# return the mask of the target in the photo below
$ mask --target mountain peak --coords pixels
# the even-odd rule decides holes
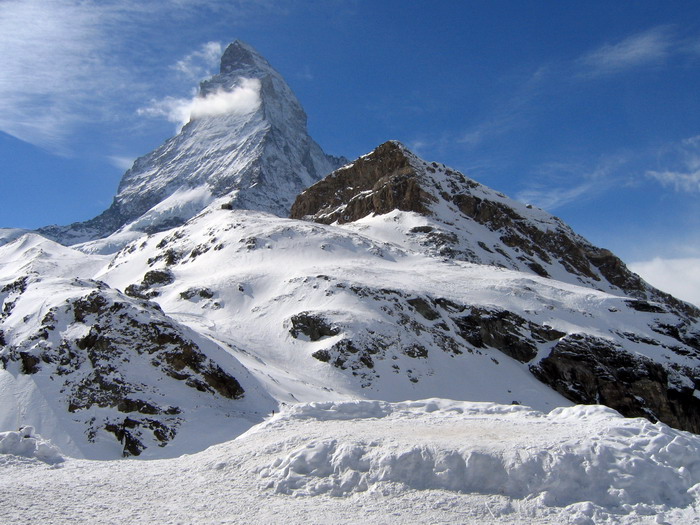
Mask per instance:
[[[236,40],[228,46],[222,56],[220,64],[220,74],[225,75],[233,72],[237,73],[243,70],[254,68],[255,69],[272,69],[272,67],[263,56],[258,53],[253,47],[239,40]]]
[[[124,227],[136,231],[156,232],[183,223],[217,199],[227,197],[232,207],[263,211],[283,216],[287,216],[294,198],[298,193],[341,165],[346,160],[327,156],[308,134],[304,109],[284,79],[251,45],[236,40],[227,47],[221,59],[221,73],[201,82],[197,101],[207,106],[203,114],[191,120],[180,132],[154,151],[138,159],[122,178],[117,194],[110,208],[92,220],[63,227],[45,227],[40,232],[52,239],[71,244],[105,237]],[[254,80],[260,103],[251,111],[232,111],[231,107],[245,105],[240,101],[251,92],[246,80]]]

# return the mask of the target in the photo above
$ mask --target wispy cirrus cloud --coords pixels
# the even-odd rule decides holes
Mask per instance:
[[[157,54],[160,62],[163,49],[157,38],[170,27],[184,27],[189,19],[215,10],[228,20],[243,18],[261,10],[268,11],[275,0],[244,0],[232,3],[221,0],[153,0],[146,2],[131,0],[1,0],[0,8],[0,130],[21,140],[60,154],[71,154],[70,139],[77,129],[92,123],[128,118],[127,114],[158,92],[158,77],[146,67],[139,68],[134,59],[153,63],[154,59],[149,53]],[[187,82],[211,64],[221,45],[208,43],[183,58],[174,67],[183,74]]]
[[[125,171],[132,167],[135,159],[131,157],[114,155],[108,157],[109,162],[114,166],[121,170]]]
[[[620,183],[619,169],[627,163],[626,155],[616,155],[605,158],[592,168],[575,163],[553,162],[540,166],[536,173],[527,186],[516,195],[516,199],[520,201],[530,203],[549,211],[555,210],[573,202],[595,197],[608,191],[614,186]]]
[[[188,78],[194,80],[199,80],[211,72],[219,62],[223,52],[223,45],[219,42],[207,42],[198,49],[188,54],[173,65],[172,68],[186,76]]]
[[[667,26],[661,26],[635,34],[615,43],[607,43],[587,53],[578,59],[577,63],[581,69],[581,74],[591,76],[597,76],[616,73],[638,67],[661,62],[673,52],[676,44],[671,28]]]
[[[78,2],[35,0],[4,1],[0,10],[0,55],[4,57],[0,77],[0,129],[22,140],[54,150],[62,150],[66,147],[62,140],[74,125],[86,118],[84,107],[94,105],[104,84],[115,77],[102,59],[108,51],[102,30],[104,10],[96,6],[94,10],[86,9]]]
[[[670,187],[677,191],[692,192],[700,192],[700,135],[683,140],[680,144],[667,149],[665,153],[663,162],[667,162],[671,167],[663,170],[650,170],[646,172],[647,176],[660,182],[663,186]]]
[[[462,144],[470,148],[475,148],[487,141],[505,134],[527,123],[529,114],[536,108],[536,100],[541,94],[542,88],[550,78],[550,67],[542,66],[529,75],[518,85],[516,90],[511,97],[500,103],[491,115],[481,121],[457,138],[457,143]]]

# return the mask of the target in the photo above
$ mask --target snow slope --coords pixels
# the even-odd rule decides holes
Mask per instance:
[[[697,321],[683,319],[665,306],[521,272],[422,254],[402,242],[381,241],[354,229],[280,218],[266,213],[210,207],[184,225],[135,240],[113,256],[86,254],[31,234],[0,248],[0,296],[4,311],[0,324],[3,335],[3,400],[9,408],[0,430],[30,424],[64,449],[71,440],[70,454],[92,457],[114,457],[122,452],[125,436],[119,428],[125,418],[139,423],[130,432],[131,450],[149,457],[169,457],[182,450],[194,451],[240,433],[282,403],[359,399],[397,401],[434,397],[525,405],[544,411],[578,402],[609,404],[630,416],[645,416],[687,429],[696,429]],[[199,362],[177,357],[192,347],[211,360],[211,365],[243,386],[243,400],[220,398],[217,381],[209,382]],[[72,348],[78,362],[90,361],[90,367],[63,373],[59,382],[51,380],[63,348]],[[106,369],[121,385],[84,390],[80,377],[103,377]],[[204,421],[218,429],[199,444],[191,432]],[[170,362],[189,363],[190,380],[167,367]],[[404,212],[392,215],[399,226],[409,227],[417,216]],[[216,425],[217,414],[241,418],[233,427]],[[203,405],[211,406],[211,417],[189,422]],[[169,428],[168,440],[159,439],[158,426]],[[28,393],[43,400],[41,406],[26,401]],[[68,428],[63,420],[68,407],[74,407]],[[152,359],[167,342],[164,359]],[[95,420],[93,405],[105,412]],[[100,440],[90,441],[100,431]]]
[[[0,430],[11,430],[30,425],[74,457],[109,458],[133,454],[161,457],[196,451],[247,430],[277,404],[227,351],[169,318],[156,304],[129,297],[89,277],[105,265],[105,256],[89,256],[34,234],[28,234],[0,248],[0,300],[2,307],[0,318]],[[202,425],[212,427],[204,436],[198,432]]]
[[[627,419],[604,407],[580,406],[558,409],[546,414],[517,406],[430,399],[397,403],[374,401],[328,402],[296,405],[285,410],[236,439],[192,455],[151,462],[66,460],[55,464],[29,458],[16,448],[0,456],[0,519],[6,523],[24,522],[29,514],[33,521],[50,524],[82,522],[101,523],[318,523],[537,523],[586,525],[596,523],[694,523],[700,520],[700,437],[641,419]]]

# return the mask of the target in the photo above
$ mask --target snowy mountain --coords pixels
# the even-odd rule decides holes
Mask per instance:
[[[138,232],[160,231],[183,223],[216,199],[223,199],[234,208],[260,210],[286,217],[295,197],[300,191],[341,165],[346,160],[326,155],[307,133],[305,112],[292,91],[277,71],[249,45],[236,41],[228,47],[222,57],[219,74],[201,83],[198,97],[191,108],[191,119],[177,135],[152,152],[138,159],[123,177],[112,205],[100,215],[91,220],[66,226],[51,226],[38,230],[42,235],[67,245],[103,238],[122,228]]]
[[[338,223],[372,236],[400,242],[408,249],[428,252],[436,256],[507,268],[614,293],[622,293],[639,299],[663,302],[672,310],[698,317],[700,311],[650,286],[626,267],[622,261],[609,251],[594,246],[557,218],[538,208],[515,201],[442,164],[422,160],[396,141],[390,141],[317,183],[300,194],[292,207],[291,218],[311,220],[325,224]],[[412,220],[397,220],[397,214],[385,216],[383,221],[376,217],[396,211],[403,217],[411,213],[421,216]],[[400,227],[409,222],[409,228]]]
[[[176,469],[187,468],[189,486],[203,475],[235,480],[256,498],[268,495],[276,509],[282,496],[356,498],[374,509],[401,508],[421,490],[431,498],[425,521],[464,520],[438,508],[442,500],[454,505],[483,504],[494,521],[512,522],[513,504],[536,520],[556,522],[571,514],[579,524],[665,511],[676,517],[699,516],[700,438],[685,431],[700,433],[700,310],[649,286],[608,251],[594,246],[548,212],[515,201],[441,164],[424,161],[393,140],[341,167],[308,137],[304,112],[284,80],[251,47],[235,41],[223,55],[220,74],[203,83],[191,120],[176,137],[137,161],[125,175],[111,208],[90,222],[42,229],[39,233],[0,229],[0,467],[19,478],[27,461],[35,470],[34,485],[62,500],[75,469],[99,478],[118,471],[119,492],[145,471],[161,487],[152,494],[181,494],[168,485]],[[123,457],[174,458],[145,468],[88,463],[66,458],[115,459]],[[577,404],[603,404],[633,419],[625,420],[608,408],[573,406]],[[228,505],[237,516],[250,511]],[[206,508],[198,515],[217,521]],[[372,506],[387,493],[395,498]]]

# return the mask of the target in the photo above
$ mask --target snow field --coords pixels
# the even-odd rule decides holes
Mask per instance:
[[[36,522],[53,524],[80,521],[95,523],[152,523],[291,523],[574,523],[580,525],[599,523],[693,523],[700,519],[700,437],[639,419],[626,419],[606,407],[579,406],[557,409],[547,414],[521,406],[431,399],[398,403],[369,400],[307,403],[291,406],[236,439],[195,454],[155,461],[92,461],[69,459],[55,466],[10,455],[0,456],[0,522],[12,523],[24,518],[30,509]]]

